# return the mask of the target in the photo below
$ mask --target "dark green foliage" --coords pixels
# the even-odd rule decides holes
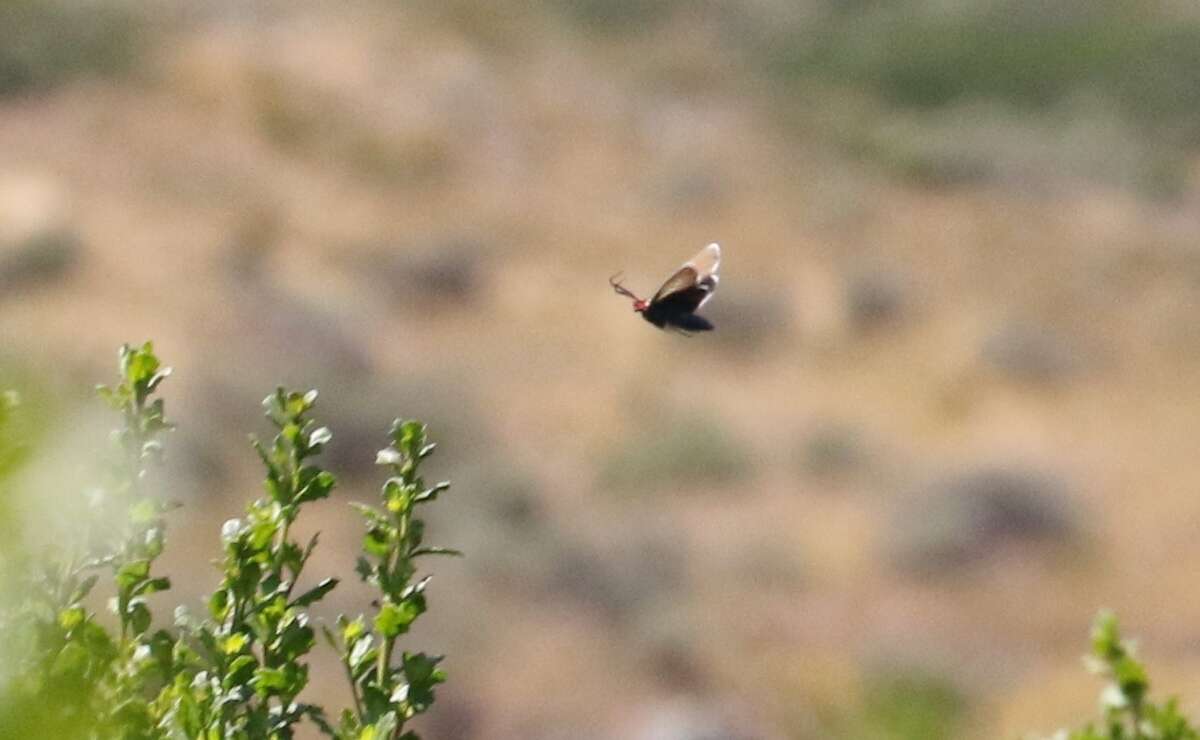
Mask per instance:
[[[1069,733],[1062,732],[1054,737],[1065,737],[1071,740],[1194,740],[1200,737],[1200,733],[1179,711],[1176,700],[1172,698],[1161,704],[1150,701],[1148,697],[1149,681],[1146,669],[1136,658],[1131,644],[1121,638],[1116,617],[1106,610],[1098,616],[1092,629],[1092,650],[1089,660],[1091,670],[1109,682],[1101,694],[1102,720]]]
[[[130,7],[115,3],[82,3],[71,0],[0,0],[0,97],[45,90],[76,77],[116,73],[132,68],[139,56],[142,44],[142,26]]]
[[[1200,24],[1194,18],[1174,17],[1168,8],[1123,0],[1075,0],[1049,5],[1021,0],[961,3],[952,10],[936,3],[904,0],[877,4],[850,12],[830,11],[819,24],[810,22],[776,30],[772,43],[764,48],[775,74],[784,78],[821,78],[873,90],[890,102],[907,107],[935,108],[973,99],[995,100],[1024,110],[1048,108],[1084,92],[1099,92],[1116,100],[1132,118],[1157,127],[1163,114],[1195,131],[1200,121],[1200,94],[1190,82],[1200,71]]]
[[[934,675],[918,671],[894,670],[876,674],[868,682],[863,713],[864,726],[860,732],[869,737],[921,740],[934,740],[957,737],[966,707],[965,698],[951,683]]]
[[[689,414],[677,414],[659,418],[650,426],[639,427],[639,433],[626,435],[601,463],[600,477],[601,483],[614,489],[640,489],[664,487],[673,484],[684,486],[724,485],[746,478],[752,472],[750,456],[737,439],[717,420]]]
[[[643,31],[649,28],[654,28],[681,5],[677,0],[550,0],[550,5],[585,26],[588,30],[611,31]]]
[[[277,390],[263,402],[276,433],[270,445],[253,442],[266,470],[265,495],[249,504],[245,518],[228,521],[222,529],[221,582],[207,600],[208,614],[199,619],[178,608],[173,629],[156,629],[148,596],[170,588],[170,580],[153,572],[154,561],[163,551],[167,506],[154,475],[162,459],[161,433],[171,428],[156,392],[169,373],[148,344],[120,349],[120,383],[98,390],[122,419],[113,436],[113,456],[91,496],[97,519],[79,540],[28,558],[5,558],[5,591],[18,597],[0,605],[0,626],[15,652],[0,668],[0,738],[48,737],[109,738],[292,738],[298,724],[310,719],[325,735],[341,738],[417,738],[404,724],[433,704],[433,687],[445,679],[436,657],[404,651],[392,657],[397,640],[425,610],[427,578],[413,582],[416,557],[454,552],[422,544],[423,523],[412,515],[415,505],[433,501],[449,484],[426,487],[417,473],[418,462],[433,451],[419,422],[396,422],[390,447],[379,455],[394,473],[384,486],[385,509],[372,517],[360,573],[383,592],[370,630],[364,619],[339,621],[355,695],[355,711],[345,710],[336,729],[325,717],[324,708],[297,701],[310,676],[306,658],[315,645],[315,630],[307,610],[335,589],[339,579],[328,577],[299,592],[295,587],[318,542],[316,536],[301,544],[288,535],[306,504],[330,496],[336,478],[313,461],[333,435],[310,418],[318,394]],[[11,434],[17,395],[0,395],[0,484],[24,451]],[[111,572],[118,629],[112,633],[90,610],[86,599],[106,571]]]
[[[1186,165],[1200,140],[1200,17],[1188,5],[1130,0],[1066,0],[1050,3],[1021,0],[967,0],[950,4],[924,0],[857,2],[825,0],[795,8],[723,10],[737,19],[728,25],[730,47],[774,83],[770,98],[780,114],[808,136],[818,129],[848,151],[916,182],[943,187],[1020,177],[1088,179],[1133,188],[1154,196],[1175,196],[1188,183]]]

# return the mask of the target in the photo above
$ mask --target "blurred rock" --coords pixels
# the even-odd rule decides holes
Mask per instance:
[[[638,740],[758,740],[766,736],[748,729],[743,718],[735,718],[727,711],[720,708],[725,703],[711,698],[686,696],[668,700],[662,700],[643,708],[635,722],[629,735],[623,736]]]
[[[307,297],[276,290],[271,286],[263,286],[263,290],[247,295],[239,316],[242,323],[237,333],[237,340],[246,343],[245,354],[258,354],[259,365],[265,367],[276,383],[299,386],[328,378],[342,384],[365,382],[372,368],[371,359],[358,334],[352,321],[335,313],[317,301],[310,302]]]
[[[808,573],[803,560],[795,547],[758,540],[744,545],[736,561],[732,563],[732,569],[739,581],[753,583],[762,588],[783,591],[799,591],[804,589],[808,581]]]
[[[844,478],[862,469],[868,462],[868,453],[860,429],[845,423],[824,419],[802,436],[799,452],[799,465],[802,472],[807,475],[820,478]]]
[[[242,213],[231,235],[224,265],[231,281],[244,290],[251,290],[269,280],[269,259],[279,246],[283,235],[282,218],[277,208],[259,204],[248,208]]]
[[[387,245],[372,249],[354,263],[354,267],[368,288],[387,296],[395,303],[407,307],[420,307],[431,301],[447,304],[467,305],[476,301],[483,282],[481,261],[486,249],[483,244],[467,238],[449,238],[426,247],[409,248],[393,245]]]
[[[681,639],[661,639],[646,650],[646,657],[649,663],[649,670],[661,687],[676,692],[699,692],[705,690],[709,682],[697,656],[695,646]]]
[[[530,482],[511,477],[506,479],[493,479],[487,490],[490,512],[499,524],[515,532],[522,533],[536,529],[544,525],[546,520],[545,508]]]
[[[79,240],[73,233],[56,231],[43,233],[27,240],[15,243],[0,243],[0,298],[12,290],[52,283],[66,275],[78,261],[82,250]]]
[[[684,210],[710,214],[724,204],[728,198],[726,183],[727,179],[718,167],[690,163],[670,169],[668,173],[652,181],[649,185],[650,195],[661,208],[674,212]]]
[[[896,566],[915,573],[936,574],[982,561],[1006,544],[1017,542],[1058,544],[1076,540],[1080,533],[1079,517],[1067,495],[1065,482],[1055,474],[1015,467],[984,467],[934,481],[907,501],[893,518],[890,557]]]
[[[78,261],[82,252],[82,245],[70,221],[66,194],[55,178],[30,174],[10,174],[0,177],[0,291],[6,292],[25,287],[52,282],[66,274]]]
[[[682,551],[658,539],[648,538],[640,542],[628,543],[608,553],[577,547],[564,549],[555,565],[548,585],[552,592],[582,603],[602,616],[613,621],[623,621],[660,599],[667,598],[683,586],[686,569]]]
[[[1016,380],[1033,383],[1048,384],[1061,381],[1075,374],[1084,363],[1081,355],[1067,337],[1044,327],[1010,322],[986,339],[981,350],[981,358],[985,364]]]
[[[877,270],[865,270],[852,275],[846,284],[845,295],[848,323],[851,329],[863,333],[885,328],[899,322],[908,306],[909,299],[907,285],[901,276],[891,271]]]

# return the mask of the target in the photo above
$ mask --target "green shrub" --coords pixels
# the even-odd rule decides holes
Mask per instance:
[[[382,487],[380,507],[358,505],[368,527],[356,569],[361,578],[380,592],[370,615],[339,616],[336,629],[321,628],[343,663],[355,703],[330,720],[323,707],[297,700],[309,680],[307,657],[316,644],[309,609],[337,586],[338,578],[327,577],[302,592],[295,589],[317,544],[316,535],[303,544],[292,539],[290,528],[310,503],[330,496],[337,479],[315,461],[333,435],[312,419],[317,394],[276,390],[263,403],[276,434],[270,444],[253,442],[266,471],[265,494],[248,505],[245,517],[228,521],[221,530],[220,583],[207,600],[208,614],[198,617],[176,608],[173,628],[156,627],[148,595],[170,589],[170,579],[155,572],[154,563],[164,549],[168,506],[156,476],[163,454],[162,436],[172,428],[156,390],[170,374],[147,344],[120,350],[121,383],[99,391],[121,418],[107,466],[90,495],[96,517],[86,516],[81,535],[52,549],[25,556],[7,552],[2,582],[11,587],[0,613],[8,653],[0,665],[0,738],[37,737],[124,738],[292,738],[298,725],[308,720],[329,738],[416,738],[409,722],[434,702],[434,687],[445,679],[437,656],[397,649],[399,640],[425,610],[428,578],[417,578],[420,557],[457,552],[427,545],[417,507],[435,500],[450,484],[426,485],[419,468],[434,449],[421,422],[397,420],[377,461],[391,473]],[[0,473],[10,466],[17,446],[5,432],[16,398],[6,394],[0,404]],[[107,572],[114,626],[90,610],[88,596]]]

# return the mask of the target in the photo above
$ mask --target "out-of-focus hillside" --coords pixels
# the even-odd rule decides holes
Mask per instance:
[[[376,485],[370,461],[394,415],[423,416],[442,445],[439,473],[456,481],[436,533],[469,557],[437,566],[429,618],[414,639],[448,655],[449,680],[424,728],[435,738],[1004,738],[1053,729],[1091,713],[1095,695],[1078,662],[1095,609],[1111,605],[1143,640],[1143,656],[1192,716],[1200,714],[1200,599],[1191,597],[1200,565],[1200,477],[1193,436],[1200,395],[1200,86],[1200,12],[1186,2],[976,0],[863,2],[617,0],[139,3],[0,0],[0,379],[57,388],[105,380],[113,346],[150,336],[176,370],[167,403],[184,422],[168,451],[186,506],[174,515],[165,569],[185,596],[211,587],[219,527],[259,485],[243,432],[262,431],[257,403],[276,383],[321,388],[321,412],[336,436],[328,456],[345,483],[315,522],[327,549],[313,573],[348,570],[359,534],[347,502]],[[654,331],[605,282],[618,269],[643,294],[709,240],[723,243],[722,289],[706,309],[718,331],[690,339]],[[74,445],[91,414],[59,408],[55,438]],[[314,669],[313,692],[337,703],[339,674]],[[330,607],[351,609],[361,593],[343,583]]]

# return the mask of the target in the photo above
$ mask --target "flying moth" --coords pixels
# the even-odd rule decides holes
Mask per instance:
[[[608,280],[616,293],[632,299],[634,311],[641,314],[644,319],[661,329],[667,329],[686,334],[711,330],[715,327],[709,320],[695,313],[713,294],[719,281],[720,248],[717,243],[711,243],[678,269],[649,300],[642,299],[623,286],[620,279],[622,272],[613,276]]]

